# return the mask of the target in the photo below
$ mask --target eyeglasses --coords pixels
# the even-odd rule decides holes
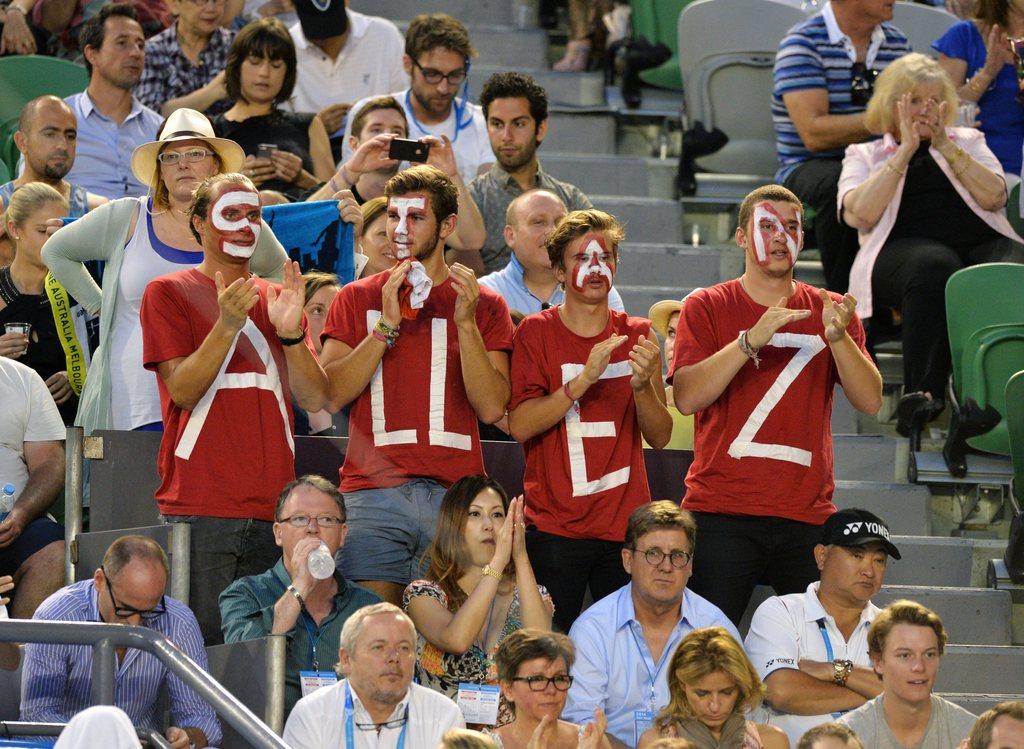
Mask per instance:
[[[440,83],[442,79],[446,79],[451,86],[456,87],[462,83],[466,78],[468,74],[468,64],[463,68],[454,70],[446,74],[436,69],[422,67],[418,61],[413,60],[413,65],[419,69],[425,81],[431,85],[436,85]]]
[[[188,163],[197,163],[214,154],[213,151],[206,149],[195,149],[182,152],[170,151],[160,153],[157,158],[160,163],[166,166],[174,166],[182,157]]]
[[[161,595],[160,601],[154,608],[146,610],[142,610],[120,603],[115,599],[111,581],[105,570],[101,564],[100,570],[103,572],[114,613],[119,618],[129,618],[133,616],[137,616],[146,621],[150,621],[166,613],[165,595]]]
[[[341,525],[345,522],[342,518],[334,516],[328,516],[314,517],[302,515],[295,515],[278,520],[279,523],[287,523],[292,526],[298,528],[304,528],[309,526],[313,523],[322,528],[334,528]]]
[[[362,731],[379,731],[383,729],[391,729],[400,728],[408,722],[409,708],[408,703],[402,717],[381,723],[367,723],[355,722],[355,727]]]
[[[867,67],[866,63],[861,62],[857,62],[852,65],[851,74],[850,96],[852,104],[859,106],[866,106],[868,103],[873,93],[874,82],[878,74],[878,71]]]
[[[644,556],[648,564],[655,567],[659,566],[666,557],[668,557],[672,567],[679,569],[683,568],[692,560],[692,553],[681,550],[677,550],[667,553],[657,548],[652,548],[645,550],[641,550],[634,547],[632,551]]]
[[[215,6],[222,5],[226,0],[186,0],[189,4],[201,7],[205,5],[211,5]]]
[[[542,692],[546,690],[549,685],[553,685],[557,691],[566,692],[571,686],[573,682],[573,677],[568,675],[559,675],[552,677],[547,677],[540,675],[534,675],[526,677],[514,677],[510,681],[521,681],[526,683],[531,691],[536,692]]]

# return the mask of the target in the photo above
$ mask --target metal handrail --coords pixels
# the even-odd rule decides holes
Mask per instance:
[[[15,721],[0,721],[0,737],[11,738],[21,736],[59,736],[68,724]],[[156,730],[136,727],[136,733],[140,739],[146,740],[150,746],[160,749],[172,749],[170,742]]]
[[[250,745],[259,749],[288,749],[287,745],[240,701],[161,633],[141,626],[87,622],[65,622],[9,619],[0,621],[0,642],[19,642],[85,645],[93,647],[90,702],[99,705],[115,705],[116,648],[135,648],[152,654],[166,667],[212,706],[217,714],[241,735]]]

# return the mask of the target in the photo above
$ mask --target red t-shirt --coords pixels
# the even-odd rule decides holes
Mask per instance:
[[[454,320],[456,293],[449,279],[434,286],[415,320],[402,320],[397,345],[386,352],[366,389],[353,401],[349,421],[349,441],[345,462],[340,471],[340,487],[343,492],[397,486],[415,478],[429,478],[447,486],[466,475],[484,472],[476,414],[467,397],[462,374],[458,335]],[[323,339],[335,338],[353,349],[366,338],[380,316],[382,288],[389,274],[385,271],[346,285],[337,295],[328,314]],[[511,351],[512,323],[506,302],[495,292],[481,285],[475,317],[487,351]]]
[[[163,415],[164,431],[157,464],[162,482],[155,495],[162,514],[273,520],[276,497],[285,484],[294,479],[293,420],[287,366],[282,346],[268,317],[266,293],[270,283],[256,278],[261,300],[249,311],[248,319],[215,380],[193,411],[182,410],[170,397],[163,380],[157,375]],[[194,353],[220,317],[215,282],[194,268],[156,278],[146,286],[140,313],[143,336],[144,367],[155,372],[159,363]],[[307,335],[306,345],[313,349]]]
[[[787,308],[812,310],[810,317],[785,325],[759,353],[760,368],[751,361],[746,362],[716,401],[696,414],[694,458],[686,478],[687,491],[682,505],[688,510],[726,514],[781,517],[818,525],[836,510],[832,502],[834,486],[831,411],[838,371],[824,336],[821,301],[814,287],[798,282]],[[687,298],[678,323],[674,357],[669,374],[710,357],[755,324],[767,308],[751,300],[737,279],[706,288]],[[847,329],[866,357],[863,327],[856,315]]]
[[[510,410],[529,400],[553,393],[582,372],[593,345],[614,335],[628,335],[628,339],[612,353],[609,365],[602,376],[556,425],[524,443],[526,520],[542,532],[573,538],[623,541],[628,516],[637,506],[650,501],[639,427],[630,379],[629,352],[641,334],[650,337],[650,321],[611,310],[605,331],[588,339],[569,331],[555,307],[527,317],[516,330],[511,368],[512,394]]]

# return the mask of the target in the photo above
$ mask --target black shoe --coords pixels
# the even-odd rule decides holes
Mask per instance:
[[[994,428],[1001,419],[1001,415],[989,405],[983,411],[974,399],[967,398],[952,415],[948,435],[943,447],[943,456],[950,474],[955,477],[964,477],[967,472],[966,455],[970,448],[966,441],[969,438],[983,434]]]
[[[920,432],[926,424],[936,418],[943,409],[944,405],[942,401],[928,397],[925,393],[919,391],[906,394],[901,397],[896,408],[897,422],[896,430],[900,436],[909,437]]]

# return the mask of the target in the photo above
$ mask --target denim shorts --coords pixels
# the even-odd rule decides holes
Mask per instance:
[[[17,571],[28,558],[55,541],[63,541],[65,536],[65,528],[46,515],[30,522],[14,542],[0,550],[0,575],[15,575]]]
[[[404,585],[422,575],[422,558],[434,535],[440,504],[446,492],[445,487],[430,479],[414,479],[396,487],[359,490],[344,493],[348,531],[344,545],[338,553],[339,567],[346,578],[353,581],[382,581]]]

